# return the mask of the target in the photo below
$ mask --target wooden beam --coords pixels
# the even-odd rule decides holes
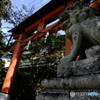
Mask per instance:
[[[46,33],[47,32],[41,32],[43,33],[36,34],[36,36],[31,40],[32,44],[36,39],[43,37],[45,37]],[[54,24],[53,24],[50,26],[42,30],[43,31],[47,31],[48,30],[56,24],[55,22]]]
[[[65,40],[65,56],[67,56],[71,50],[72,43],[67,37]]]
[[[41,19],[39,19],[39,20],[32,24],[26,28],[25,27],[24,34],[27,34],[37,29],[38,25],[39,23],[40,25]],[[19,37],[19,33],[18,35],[17,33],[13,35],[13,38],[16,39]]]
[[[56,27],[50,31],[49,32],[50,35],[56,32],[57,31],[61,30],[61,23],[59,23],[57,27]]]
[[[32,37],[34,38],[30,41],[33,43],[36,39],[38,36],[38,40],[40,37],[43,37],[47,34],[43,32],[41,34],[40,32],[37,36],[37,34],[34,36],[35,37],[31,36],[24,40],[27,41],[27,42],[23,42],[21,43],[21,47],[25,45],[27,45],[28,41],[28,39],[29,41]],[[41,30],[43,27],[40,28],[41,24],[39,25],[38,30],[41,31],[39,30],[43,31],[47,31],[48,30],[56,24],[58,23],[56,23],[52,24],[52,25],[48,27],[43,29],[44,30]],[[10,52],[14,50],[16,45],[12,46],[9,50]],[[56,26],[54,29],[50,31],[50,33],[55,31],[57,28]],[[61,26],[61,22],[58,26],[58,30],[59,30]],[[44,23],[43,21],[44,25],[46,24]]]
[[[39,27],[37,26],[41,23],[41,19],[39,19],[39,20],[35,22],[26,28],[25,27],[25,31],[23,31],[27,34],[33,31]]]
[[[9,50],[11,53],[16,47],[16,45],[13,45]],[[21,43],[20,45],[21,47],[26,46],[28,42],[24,42],[26,43]],[[28,39],[27,37],[26,41]],[[30,36],[30,38],[31,38],[31,37]]]
[[[18,39],[19,35],[18,33],[17,33],[13,35],[13,39]]]
[[[18,44],[16,44],[14,52],[12,58],[9,68],[7,73],[2,87],[1,92],[7,93],[11,93],[11,89],[12,91],[14,81],[18,67],[21,56],[22,52],[22,47],[19,45],[22,43],[18,42],[16,43]],[[20,34],[19,39],[20,40],[25,38],[25,34],[23,35],[24,34]]]
[[[66,7],[63,5],[61,5],[61,6],[52,11],[48,14],[43,17],[42,20],[46,22],[47,23],[49,21],[54,19],[59,16],[60,13],[63,12]],[[37,29],[39,24],[41,23],[41,19],[39,19],[39,20],[35,22],[29,26],[25,28],[24,32],[27,34],[31,32],[35,29]],[[19,36],[19,34],[14,34],[13,37],[15,39],[17,39]]]
[[[99,11],[100,11],[100,0],[95,1],[94,3],[90,4],[90,7],[92,7]]]
[[[40,31],[44,29],[45,27],[45,20],[41,19],[41,21],[38,25],[37,31]]]
[[[59,17],[59,13],[60,14],[65,10],[66,6],[62,5],[60,6],[54,10],[43,17],[43,19],[47,22],[49,22],[57,17]]]
[[[44,37],[45,37],[45,34],[47,33],[38,33],[38,35],[37,33],[31,41],[31,43],[35,42],[35,40],[39,40],[41,36]],[[41,21],[38,26],[37,31],[42,31],[44,29],[45,25],[45,20],[41,19]]]

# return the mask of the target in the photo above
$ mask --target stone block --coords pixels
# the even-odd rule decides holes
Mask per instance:
[[[93,57],[100,56],[100,46],[98,45],[96,46],[94,46],[86,50],[85,51],[86,57],[88,58]]]
[[[0,91],[0,100],[11,100],[11,95],[10,94],[2,93]]]
[[[46,89],[63,89],[68,90],[68,89],[72,90],[77,89],[75,90],[80,89],[100,89],[100,74],[96,74],[94,75],[79,76],[71,77],[67,78],[69,77],[65,78],[55,78],[48,80],[46,79],[41,82],[41,85]]]
[[[43,92],[36,97],[36,100],[68,100],[69,96],[69,92],[66,90],[50,90]]]
[[[44,92],[43,92],[36,97],[36,100],[100,100],[100,94],[99,96],[100,92],[100,91],[96,90],[73,90],[75,91],[69,90],[49,90]],[[88,95],[91,94],[93,95]]]
[[[57,68],[57,77],[67,77],[77,75],[75,76],[79,75],[77,76],[82,75],[87,75],[91,74],[100,73],[100,56],[96,57],[93,57],[82,60],[75,61],[69,62],[60,63]]]

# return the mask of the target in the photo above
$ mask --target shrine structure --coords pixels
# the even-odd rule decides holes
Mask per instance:
[[[61,30],[61,23],[59,22],[55,23],[50,26],[46,27],[46,25],[59,18],[59,14],[60,14],[64,11],[66,7],[68,7],[72,4],[80,0],[52,0],[36,12],[31,16],[24,21],[22,22],[17,26],[11,30],[9,31],[12,32],[13,38],[17,40],[16,44],[11,47],[9,51],[12,52],[13,50],[13,54],[11,62],[7,73],[3,84],[1,92],[9,94],[9,92],[10,94],[13,87],[14,80],[16,76],[16,73],[18,69],[18,67],[22,53],[23,49],[28,43],[30,40],[32,44],[33,43],[37,40],[35,39],[40,40],[41,38],[45,38],[45,37],[48,31],[50,36],[52,34],[57,30],[55,29],[60,30]],[[66,37],[65,48],[65,55],[66,55],[70,52],[72,44]],[[100,7],[97,6],[98,5],[100,6],[100,0],[97,1],[97,2],[90,5],[92,7],[97,8],[95,9],[100,10]],[[36,34],[31,34],[35,31],[37,31]],[[86,0],[88,1],[90,0]]]

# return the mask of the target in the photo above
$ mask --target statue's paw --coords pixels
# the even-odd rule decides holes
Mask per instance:
[[[63,64],[67,62],[73,61],[71,60],[72,59],[66,56],[62,58],[61,57],[60,63]]]
[[[65,57],[64,57],[60,59],[60,63],[66,62],[65,61]]]

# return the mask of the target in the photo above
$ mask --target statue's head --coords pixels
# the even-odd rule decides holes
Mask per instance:
[[[69,28],[67,27],[70,27],[70,25],[78,23],[83,21],[89,18],[93,18],[94,16],[98,16],[99,14],[95,9],[90,7],[86,5],[81,5],[83,4],[79,1],[80,2],[77,2],[69,7],[66,7],[65,11],[61,14],[60,15],[59,17],[62,24],[63,25],[65,25],[65,22],[66,24],[66,26],[65,26],[64,27],[63,29],[62,27],[63,31],[65,27]]]

